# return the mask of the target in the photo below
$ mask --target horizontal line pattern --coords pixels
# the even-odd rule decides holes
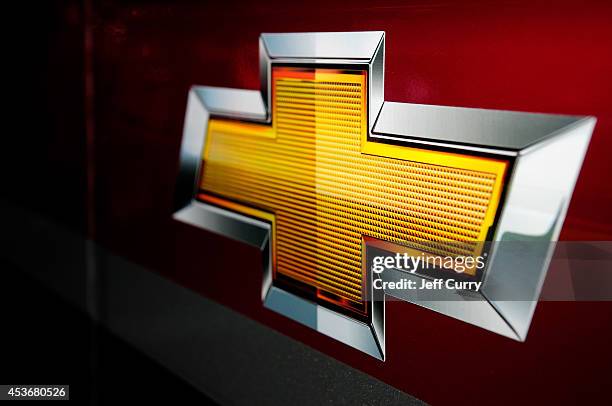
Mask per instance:
[[[215,131],[213,124],[208,135],[208,155],[203,167],[201,186],[204,191],[210,192],[273,212],[276,217],[276,272],[295,279],[355,303],[363,301],[362,235],[404,245],[435,255],[474,255],[479,248],[478,240],[497,177],[493,174],[361,154],[360,140],[366,129],[365,73],[339,74],[337,80],[317,80],[314,72],[311,78],[285,76],[276,71],[273,75],[273,124],[277,133],[274,139]]]

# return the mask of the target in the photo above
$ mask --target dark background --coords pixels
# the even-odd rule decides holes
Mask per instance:
[[[522,0],[498,2],[473,1],[463,2],[419,1],[283,2],[43,1],[5,8],[7,47],[5,53],[7,118],[3,166],[2,199],[46,215],[123,256],[333,356],[430,403],[469,403],[488,398],[496,403],[604,401],[611,376],[612,303],[543,303],[539,305],[526,343],[518,343],[406,303],[390,302],[387,315],[389,359],[383,364],[260,307],[257,251],[170,220],[173,187],[187,92],[192,83],[258,89],[257,38],[261,32],[386,30],[386,100],[394,101],[597,116],[598,121],[561,236],[564,240],[612,240],[612,189],[608,178],[612,172],[612,6],[605,1],[539,2]],[[4,320],[19,320],[17,327],[3,333],[13,349],[1,372],[33,384],[28,374],[47,378],[55,369],[39,365],[61,365],[62,379],[86,384],[91,349],[84,338],[93,330],[84,317],[65,309],[64,304],[6,263],[2,313]],[[189,388],[161,368],[158,373],[131,349],[113,360],[114,349],[102,357],[111,360],[102,376],[119,381],[145,373],[143,382],[159,382],[189,396]],[[24,320],[45,314],[77,319],[75,331],[50,324],[43,335]],[[247,281],[236,290],[224,287],[225,275],[237,266]],[[63,363],[51,353],[60,347],[74,359]],[[25,348],[37,348],[37,352],[24,356]],[[109,345],[124,345],[108,336]]]

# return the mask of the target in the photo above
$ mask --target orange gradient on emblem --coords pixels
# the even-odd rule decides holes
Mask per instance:
[[[273,67],[272,72],[272,124],[256,124],[220,119],[210,119],[204,150],[199,199],[273,223],[273,278],[276,283],[295,283],[296,289],[308,296],[366,316],[363,237],[409,247],[415,251],[445,256],[479,255],[496,214],[507,163],[499,160],[371,142],[367,137],[367,71],[284,67]]]

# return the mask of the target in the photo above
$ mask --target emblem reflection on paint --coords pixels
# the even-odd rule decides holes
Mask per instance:
[[[383,102],[384,32],[263,34],[260,39],[261,91],[203,87],[193,87],[189,96],[182,146],[175,218],[261,248],[264,253],[262,299],[265,306],[384,361],[385,353],[384,294],[420,305],[519,340],[524,340],[551,252],[533,252],[535,266],[521,282],[499,284],[513,260],[482,242],[489,240],[503,241],[510,233],[553,240],[559,231],[594,123],[594,119]],[[372,288],[374,278],[421,278],[398,270],[377,275],[368,271],[366,256],[370,249],[442,256],[489,256],[483,286],[479,292],[432,292],[430,297],[417,297],[408,292],[382,292]],[[569,179],[553,185],[546,207],[537,210],[538,220],[547,233],[517,221],[517,214],[531,203],[524,195],[540,187],[529,173],[538,170],[541,182],[550,185],[551,169],[546,165],[549,154],[575,153],[569,163]],[[506,304],[494,299],[500,294],[512,294],[512,290],[527,291],[529,300]],[[463,277],[483,281],[483,273],[469,268]],[[521,138],[508,143],[507,136],[517,128]],[[465,300],[466,293],[476,296],[476,300]],[[537,143],[547,146],[530,152]]]

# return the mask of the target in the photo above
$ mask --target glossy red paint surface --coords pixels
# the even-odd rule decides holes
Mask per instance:
[[[239,4],[231,2],[173,4],[104,1],[94,6],[93,35],[97,226],[98,240],[115,251],[201,293],[434,405],[484,401],[497,404],[527,403],[568,403],[601,399],[611,376],[612,303],[539,303],[527,341],[519,343],[407,303],[390,302],[387,307],[387,360],[384,364],[263,308],[259,296],[261,280],[259,252],[246,246],[170,220],[172,197],[187,91],[194,84],[258,89],[257,39],[260,32],[386,30],[386,100],[408,102],[597,116],[598,122],[561,237],[565,240],[612,240],[612,190],[607,179],[612,172],[612,22],[612,6],[602,2],[538,3],[523,0],[503,3],[422,1],[414,2],[309,2],[303,5],[284,2]]]

